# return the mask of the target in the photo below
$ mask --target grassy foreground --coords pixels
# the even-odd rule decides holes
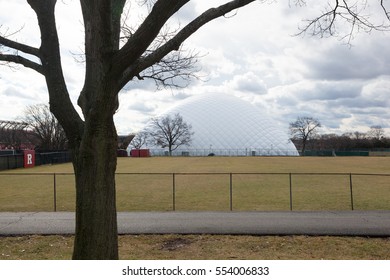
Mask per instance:
[[[259,259],[282,260],[292,260],[296,259],[311,260],[327,259],[332,260],[390,260],[390,238],[380,238],[322,237],[292,236],[279,237],[275,236],[222,236],[200,235],[135,235],[133,236],[119,236],[119,251],[121,259],[136,260],[159,259],[163,260],[176,259],[183,260],[188,259],[201,260],[205,259],[222,260],[255,260]],[[20,237],[0,237],[0,260],[35,259],[43,260],[48,259],[66,260],[71,258],[73,242],[73,237],[55,236],[22,236]]]
[[[224,174],[203,175],[175,174],[175,209],[179,211],[230,211],[230,178],[228,173],[288,173],[284,174],[233,174],[232,179],[233,211],[259,211],[290,210],[289,173],[346,173],[325,175],[292,174],[292,185],[293,210],[351,210],[350,182],[349,173],[375,174],[379,173],[390,174],[390,157],[172,157],[152,158],[119,158],[118,162],[116,182],[117,186],[117,203],[118,211],[171,211],[173,207],[173,173],[226,173]],[[57,211],[74,211],[75,196],[74,181],[71,164],[59,164],[61,165],[42,166],[31,169],[19,169],[0,173],[0,211],[54,211],[54,180],[56,184],[56,202]],[[390,210],[390,176],[375,176],[359,175],[353,177],[354,209],[359,210]],[[127,173],[167,173],[165,174],[125,174]]]
[[[222,236],[200,235],[132,235],[119,237],[120,245],[119,250],[121,259],[338,259],[375,259],[390,260],[390,238],[317,237],[297,236],[282,237],[274,236]],[[389,174],[390,158],[380,157],[294,158],[272,157],[244,157],[240,158],[216,157],[206,158],[149,158],[143,159],[119,158],[117,173],[201,172],[246,173],[250,172],[275,173],[295,172],[380,173]],[[42,166],[27,170],[20,169],[0,173],[0,211],[53,211],[53,173],[72,173],[72,167],[69,163],[60,165]],[[172,210],[172,175],[122,175],[117,176],[118,211],[148,210]],[[288,177],[272,175],[234,175],[233,180],[234,210],[288,210]],[[294,175],[293,182],[294,210],[349,209],[349,178],[344,176],[314,176]],[[176,180],[177,210],[227,210],[229,177],[225,175],[177,175]],[[70,259],[73,248],[73,236],[18,236],[16,237],[0,237],[0,259]],[[359,176],[354,179],[355,209],[390,209],[390,177],[371,177]],[[57,192],[57,209],[64,211],[74,210],[74,185],[72,176],[56,174]],[[6,173],[18,174],[17,176],[1,175]],[[35,175],[20,175],[27,172]]]

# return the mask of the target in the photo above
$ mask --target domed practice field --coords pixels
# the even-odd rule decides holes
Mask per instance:
[[[193,135],[192,140],[189,146],[180,146],[176,150],[172,151],[172,155],[204,156],[210,155],[233,156],[297,156],[299,155],[295,146],[289,139],[289,135],[276,122],[268,117],[259,109],[248,102],[228,94],[201,94],[186,99],[163,114],[157,117],[158,118],[180,114],[185,122],[192,126]],[[149,144],[145,148],[150,150],[151,155],[162,155],[167,154],[167,150],[163,148]],[[142,131],[149,131],[152,123],[148,123]],[[131,149],[131,142],[128,148]]]

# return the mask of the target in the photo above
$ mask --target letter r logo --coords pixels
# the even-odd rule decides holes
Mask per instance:
[[[33,164],[32,159],[32,154],[27,154],[27,164],[29,165]]]
[[[24,167],[27,168],[34,167],[35,165],[35,151],[33,150],[24,150]]]

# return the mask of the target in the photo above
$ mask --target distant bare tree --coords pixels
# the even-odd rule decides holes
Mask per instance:
[[[27,128],[31,131],[31,136],[29,140],[34,144],[41,149],[48,150],[62,150],[67,149],[67,143],[68,141],[63,128],[55,117],[53,113],[51,113],[48,105],[44,104],[39,104],[37,105],[32,105],[27,107],[24,112],[24,116],[22,118],[23,122],[28,124]]]
[[[385,137],[385,133],[384,129],[380,126],[371,126],[370,129],[367,134],[371,139],[377,140],[381,141],[380,140]]]
[[[301,153],[303,156],[305,151],[306,145],[308,140],[312,138],[316,135],[318,130],[321,126],[320,121],[312,117],[298,117],[296,121],[291,123],[289,127],[291,136],[295,140],[299,140],[301,143]]]
[[[353,137],[350,137],[355,139],[358,140],[362,140],[367,138],[367,134],[362,132],[357,131],[353,132]]]
[[[156,118],[152,119],[152,124],[150,128],[150,135],[154,144],[163,148],[168,148],[169,155],[172,155],[172,151],[176,150],[179,147],[184,145],[187,146],[191,143],[191,138],[193,134],[191,125],[186,123],[181,115],[177,113],[172,118],[170,115],[160,118]]]
[[[147,142],[149,135],[149,133],[145,131],[140,131],[140,132],[136,134],[130,143],[130,146],[136,149],[141,149]]]

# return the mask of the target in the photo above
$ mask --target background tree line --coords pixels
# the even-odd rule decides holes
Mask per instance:
[[[333,134],[322,134],[310,139],[306,145],[306,149],[315,150],[338,150],[340,151],[357,150],[388,149],[390,148],[390,138],[384,135],[379,138],[372,135],[379,127],[372,127],[368,132],[361,132],[357,131],[353,132],[346,132],[341,135]],[[380,126],[379,129],[384,130]],[[299,145],[299,141],[296,145]]]
[[[371,126],[367,132],[362,132],[358,131],[352,132],[346,132],[340,135],[334,133],[324,134],[320,134],[319,129],[321,128],[321,124],[319,120],[312,117],[298,117],[295,122],[291,122],[289,127],[290,131],[291,139],[299,151],[303,154],[308,150],[313,150],[322,151],[326,150],[345,151],[370,150],[383,149],[390,149],[390,138],[386,136],[385,131],[381,126]]]

